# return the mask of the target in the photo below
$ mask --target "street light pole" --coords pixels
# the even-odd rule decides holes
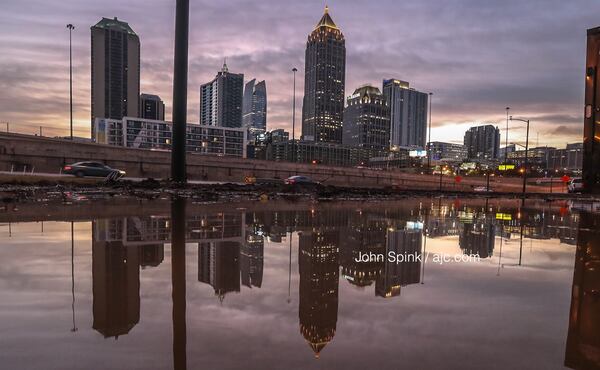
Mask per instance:
[[[292,70],[293,74],[293,101],[292,106],[293,104],[292,125],[292,148],[293,162],[297,162],[296,161],[295,142],[295,119],[296,109],[295,105],[296,101],[296,76],[297,68],[294,67]]]
[[[504,161],[505,165],[507,163],[508,147],[508,142],[509,124],[509,113],[510,107],[506,107],[506,124],[505,143],[505,157]]]
[[[187,143],[186,136],[187,114],[187,91],[188,69],[188,44],[189,22],[189,0],[176,0],[175,40],[174,59],[173,100],[173,112],[172,116],[173,126],[173,139],[171,155],[171,176],[173,181],[179,183],[185,183],[187,179],[186,156],[186,149]]]
[[[428,138],[428,166],[428,170],[432,169],[431,168],[431,149],[432,151],[431,144],[431,129],[432,119],[431,121],[432,113],[432,97],[433,93],[431,91],[429,94],[429,117]]]
[[[510,120],[519,121],[526,123],[526,135],[525,156],[524,166],[523,179],[523,186],[522,188],[523,200],[525,199],[526,191],[527,172],[528,170],[528,146],[529,136],[530,122],[529,120],[514,118],[510,115]]]
[[[75,27],[71,24],[69,24],[66,26],[69,30],[69,57],[70,79],[70,139],[73,140],[73,96],[72,79],[73,81],[72,74],[72,31]]]

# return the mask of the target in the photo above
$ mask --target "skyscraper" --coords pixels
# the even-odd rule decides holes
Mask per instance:
[[[302,140],[342,144],[345,74],[345,65],[346,53],[344,36],[330,16],[326,6],[324,15],[308,37],[305,58],[305,87],[302,116]]]
[[[427,122],[427,114],[428,94],[416,90],[410,87],[408,82],[395,79],[383,80],[383,93],[387,100],[390,110],[391,146],[414,146],[425,148],[426,144]]]
[[[95,118],[121,119],[125,116],[139,117],[140,76],[140,42],[138,37],[128,24],[115,18],[113,19],[104,18],[91,28],[91,114],[92,138],[95,138],[94,125]]]
[[[122,240],[113,239],[105,236],[110,235],[116,236],[122,235],[125,225],[122,219],[109,219],[111,220],[94,221],[92,229],[92,282],[93,304],[93,328],[105,337],[116,337],[128,334],[140,321],[140,279],[139,275],[140,253],[137,246],[125,246]]]
[[[140,118],[165,121],[165,105],[159,96],[155,95],[147,94],[140,94],[140,105],[139,110]]]
[[[468,150],[468,159],[493,159],[498,158],[500,139],[500,133],[498,127],[494,127],[493,125],[481,125],[483,126],[472,127],[465,133],[464,140],[464,144]]]
[[[206,125],[238,128],[242,127],[243,78],[243,74],[230,73],[226,63],[224,63],[222,69],[211,82],[201,85],[200,90],[200,125]]]
[[[214,288],[215,295],[222,302],[226,294],[230,292],[240,292],[240,247],[239,243],[231,241],[217,241],[213,242],[203,242],[198,244],[198,281],[209,284]]]
[[[242,125],[248,130],[250,140],[255,140],[257,135],[261,134],[266,132],[267,102],[266,84],[264,80],[257,83],[254,78],[245,85],[243,101]]]
[[[386,252],[386,258],[391,251],[395,256],[403,256],[404,260],[400,261],[392,261],[386,259],[383,271],[378,277],[376,281],[375,294],[380,297],[388,298],[400,295],[401,287],[407,285],[419,283],[420,279],[421,262],[414,257],[421,252],[422,238],[422,234],[420,230],[407,229],[403,230],[397,230],[391,229],[387,231]]]
[[[299,313],[300,331],[318,359],[322,350],[334,337],[336,330],[338,307],[339,266],[339,231],[335,230],[322,231],[315,230],[310,233],[304,233],[299,236],[299,255],[298,259],[299,269]]]
[[[355,90],[353,94],[347,99],[347,105],[344,111],[343,138],[343,144],[358,147],[383,150],[389,148],[390,134],[390,121],[388,104],[378,88],[366,85]]]
[[[476,255],[483,259],[493,256],[495,241],[496,229],[494,225],[488,221],[484,222],[468,223],[461,224],[463,229],[459,236],[459,246],[465,255]]]

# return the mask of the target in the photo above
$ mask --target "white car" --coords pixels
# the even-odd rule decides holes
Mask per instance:
[[[569,193],[577,193],[582,191],[584,186],[583,179],[581,178],[573,178],[573,179],[569,181],[567,188]]]

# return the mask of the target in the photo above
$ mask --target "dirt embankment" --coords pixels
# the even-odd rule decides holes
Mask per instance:
[[[465,198],[486,197],[520,198],[522,194],[501,192],[489,193],[481,193],[449,191],[415,190],[401,190],[390,187],[374,189],[345,187],[317,184],[304,184],[288,185],[275,183],[265,184],[250,184],[246,185],[229,183],[217,184],[190,184],[183,186],[179,184],[151,179],[147,179],[140,182],[121,181],[93,185],[85,184],[61,184],[51,183],[31,185],[17,183],[0,185],[0,206],[12,203],[35,202],[77,202],[99,200],[121,197],[149,200],[156,199],[169,199],[175,197],[185,198],[198,202],[221,202],[225,201],[281,199],[292,201],[370,200],[395,199],[418,196],[457,196]],[[548,199],[583,198],[590,199],[590,197],[564,194],[529,193],[527,198]]]

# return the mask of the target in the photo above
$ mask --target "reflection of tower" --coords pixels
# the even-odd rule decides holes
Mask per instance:
[[[378,278],[376,282],[375,292],[377,296],[387,298],[400,295],[401,287],[412,284],[419,283],[420,279],[420,274],[421,262],[416,257],[421,253],[421,245],[422,235],[420,230],[403,230],[389,229],[387,233],[386,250],[384,271]],[[404,259],[399,262],[388,259],[390,251],[395,256],[399,255]]]
[[[164,244],[151,244],[149,245],[144,245],[140,246],[140,265],[143,267],[157,267],[163,262],[164,258]]]
[[[342,268],[342,276],[353,285],[360,287],[370,286],[383,271],[384,261],[355,262],[360,254],[370,254],[381,255],[385,254],[387,224],[386,220],[380,221],[373,221],[361,219],[361,223],[357,225],[344,230],[340,237],[340,244],[342,248],[340,252],[340,256]]]
[[[299,271],[300,275],[299,300],[299,311],[300,331],[313,350],[317,359],[321,350],[332,340],[336,330],[338,303],[339,257],[339,233],[335,231],[315,231],[299,235]]]
[[[207,242],[199,243],[198,260],[198,280],[212,286],[220,301],[223,301],[226,293],[240,291],[240,248],[239,243],[228,241],[218,241],[216,242]]]
[[[242,284],[248,287],[262,287],[263,267],[264,241],[263,237],[250,233],[247,235],[246,242],[241,246],[240,260],[241,278]]]
[[[495,225],[488,223],[464,223],[462,232],[459,237],[459,245],[465,255],[479,255],[480,258],[484,259],[492,256],[495,242]]]
[[[568,334],[565,359],[565,366],[575,369],[600,369],[600,249],[600,216],[587,213],[581,213],[580,218],[572,291],[572,295]]]
[[[97,241],[94,237],[92,247],[93,303],[93,328],[106,337],[116,337],[127,334],[139,321],[140,315],[140,300],[139,291],[140,287],[139,272],[139,255],[138,248],[134,246],[125,247],[121,241]]]

